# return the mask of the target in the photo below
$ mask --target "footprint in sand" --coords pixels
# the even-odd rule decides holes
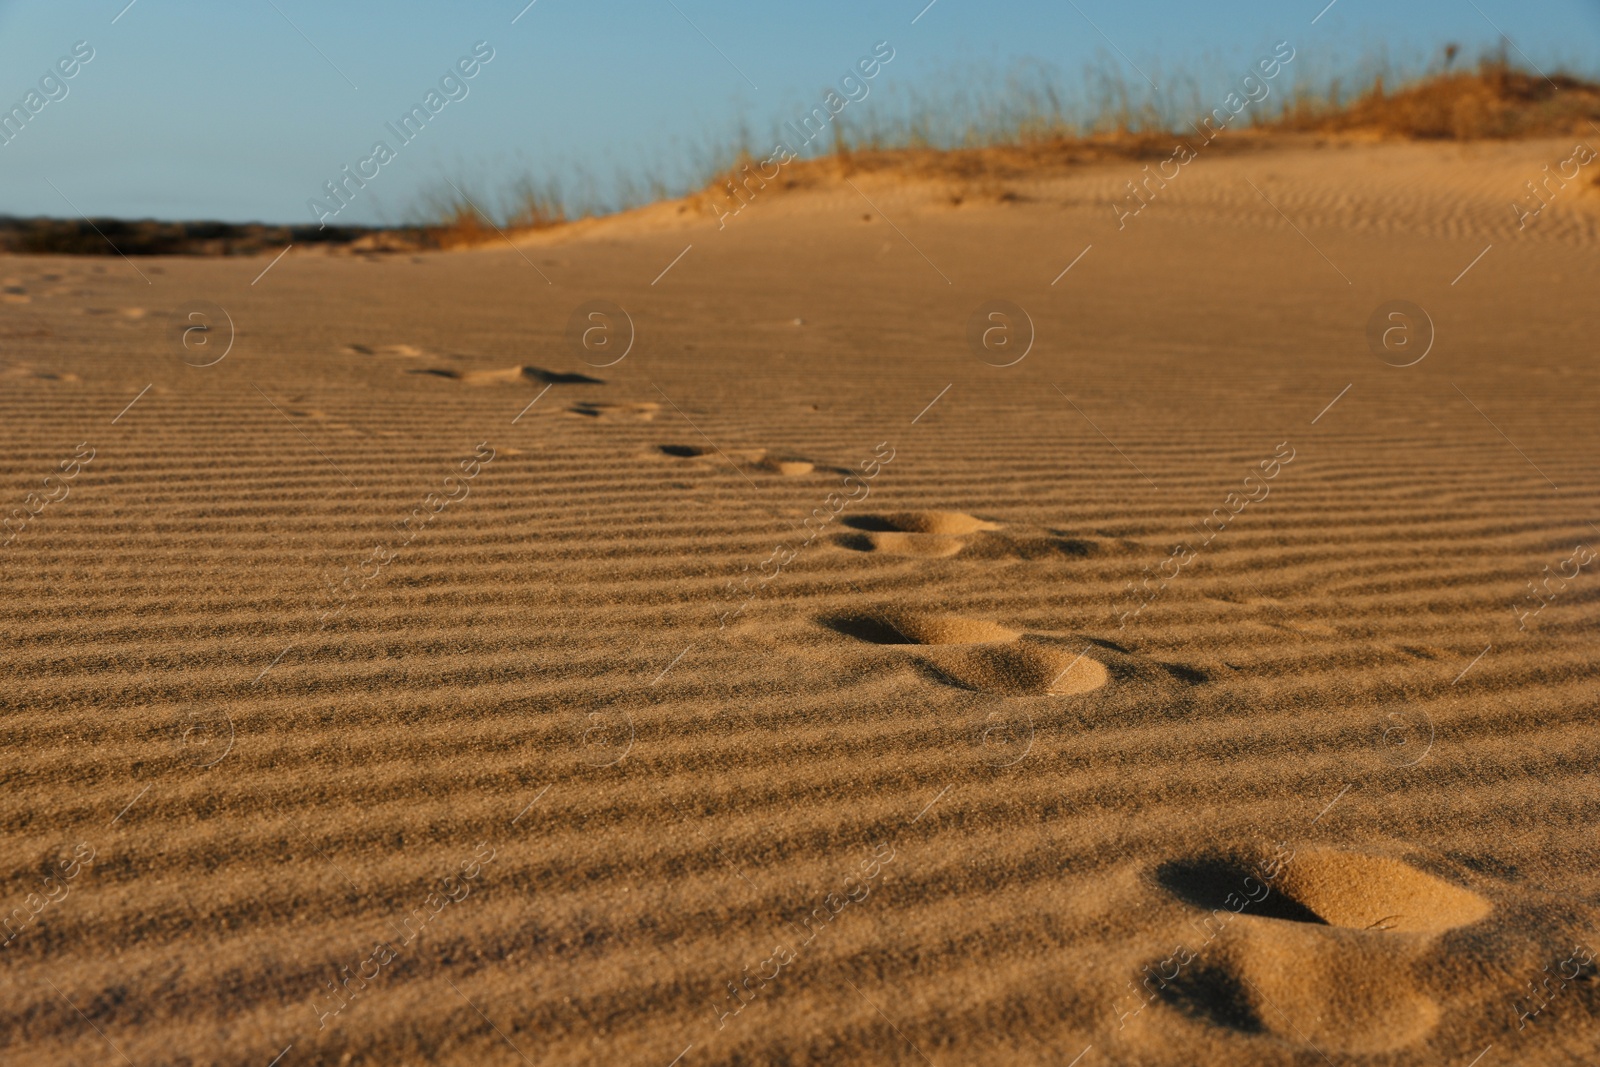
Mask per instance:
[[[1307,848],[1268,860],[1263,854],[1206,855],[1167,862],[1154,871],[1154,882],[1183,905],[1196,910],[1182,939],[1193,951],[1145,969],[1158,980],[1145,984],[1161,1002],[1195,1020],[1249,1035],[1267,1035],[1298,1047],[1355,1054],[1389,1052],[1420,1041],[1438,1025],[1441,1006],[1414,976],[1446,955],[1440,941],[1451,931],[1477,923],[1495,910],[1485,897],[1391,857],[1323,848]]]
[[[569,415],[606,421],[620,420],[625,421],[652,421],[661,408],[659,403],[649,401],[633,403],[612,403],[582,402],[567,408]]]
[[[817,467],[813,462],[787,453],[773,453],[766,449],[738,449],[718,451],[712,448],[693,445],[668,444],[658,446],[659,453],[671,457],[720,464],[731,462],[741,470],[769,473],[790,477],[811,474]]]
[[[1012,697],[1082,694],[1116,683],[1123,700],[1170,703],[1181,691],[1212,681],[1212,671],[1184,664],[1160,662],[1107,641],[1081,634],[1025,631],[988,621],[948,613],[902,608],[886,608],[874,611],[830,614],[817,620],[824,628],[872,645],[904,648],[908,659],[934,681],[957,688]]]
[[[484,385],[525,383],[556,384],[604,384],[603,380],[579,373],[553,371],[526,365],[517,365],[503,369],[463,371],[444,368],[432,368],[412,369],[405,373],[433,376],[458,381],[470,385]]]
[[[43,368],[27,363],[0,364],[0,378],[9,379],[29,379],[71,382],[81,382],[82,378],[74,373]]]
[[[958,512],[919,511],[846,517],[840,521],[855,532],[837,534],[833,539],[836,544],[855,551],[876,552],[898,556],[943,558],[959,554],[969,544],[969,536],[975,533],[999,530],[1001,525]]]
[[[342,349],[345,354],[368,356],[380,355],[407,358],[419,358],[427,354],[424,349],[408,344],[397,344],[377,346],[372,346],[356,343],[352,343],[344,345]]]
[[[31,303],[32,299],[27,290],[18,279],[6,279],[4,285],[0,287],[0,302],[15,304],[22,304]]]
[[[829,628],[862,641],[885,646],[916,646],[915,661],[940,681],[959,688],[1010,696],[1083,694],[1105,686],[1110,677],[1105,665],[1078,641],[1042,634],[1026,633],[988,621],[935,612],[889,610],[870,614],[826,617],[821,621]]]
[[[1099,541],[1050,533],[1034,535],[1006,532],[1000,523],[981,519],[964,513],[945,511],[920,511],[853,516],[840,520],[851,531],[834,535],[834,543],[849,550],[907,557],[946,558],[958,555],[970,559],[1020,559],[1079,558],[1097,554],[1105,547]]]

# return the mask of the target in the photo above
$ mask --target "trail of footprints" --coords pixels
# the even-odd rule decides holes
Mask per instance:
[[[410,361],[427,360],[430,365],[400,366],[401,373],[473,386],[529,385],[538,386],[570,385],[579,386],[606,385],[605,380],[580,372],[554,370],[522,363],[500,368],[452,367],[449,362],[469,362],[471,356],[445,355],[411,343],[379,344],[349,342],[340,347],[341,354],[365,358],[386,358]],[[796,476],[814,472],[816,464],[794,455],[770,453],[767,449],[747,449],[722,452],[696,446],[670,444],[657,446],[658,455],[690,460],[731,461],[741,470]],[[564,410],[571,417],[602,422],[653,422],[662,409],[661,404],[652,401],[618,402],[583,400],[570,403]]]
[[[1442,1012],[1434,997],[1412,977],[1460,931],[1481,929],[1496,910],[1489,898],[1395,858],[1328,848],[1304,848],[1287,860],[1247,852],[1199,855],[1165,862],[1146,872],[1146,887],[1164,899],[1183,927],[1174,937],[1199,948],[1153,961],[1140,972],[1147,977],[1118,1011],[1131,1015],[1154,1008],[1175,1011],[1194,1022],[1301,1049],[1354,1054],[1389,1053],[1421,1041],[1437,1027]],[[1122,685],[1156,695],[1209,682],[1208,671],[1152,659],[1089,635],[1025,631],[993,621],[912,607],[888,607],[823,615],[815,621],[825,632],[908,660],[933,683],[1004,697],[1082,697]],[[912,511],[844,517],[831,541],[839,550],[909,559],[1022,560],[1086,558],[1119,547],[1106,540],[1008,531],[1000,523],[953,511]],[[730,463],[747,472],[794,478],[829,469],[801,456],[759,448],[720,450],[688,444],[660,444],[656,455],[709,468]],[[407,372],[471,385],[604,383],[586,375],[518,365],[498,370],[407,368]],[[566,408],[568,416],[599,421],[653,421],[660,404],[579,401]],[[421,359],[431,354],[413,345],[346,345],[346,354]],[[1489,935],[1465,965],[1485,968],[1484,953],[1508,951]],[[326,419],[324,412],[295,412]]]
[[[1010,697],[1083,695],[1113,684],[1134,684],[1148,691],[1197,684],[1209,678],[1204,671],[1176,664],[1161,663],[1090,635],[1025,631],[998,623],[941,612],[896,606],[859,612],[827,614],[818,620],[824,628],[864,643],[896,649],[933,681],[962,689]],[[914,558],[958,558],[969,560],[1080,558],[1106,551],[1104,542],[1056,535],[1009,533],[1002,524],[956,511],[917,511],[856,516],[843,520],[852,531],[835,536],[834,543],[845,550]]]
[[[1120,1021],[1148,1010],[1175,1012],[1196,1025],[1313,1054],[1381,1055],[1416,1046],[1438,1030],[1458,974],[1498,972],[1497,982],[1513,990],[1560,949],[1562,935],[1534,914],[1509,916],[1486,895],[1394,857],[1326,847],[1307,847],[1272,857],[1250,852],[1202,854],[1163,862],[1145,872],[1144,891],[1163,899],[1171,918],[1165,933],[1178,950],[1146,963],[1115,1008]],[[936,683],[1007,698],[1069,697],[1094,700],[1103,714],[1128,702],[1158,703],[1213,680],[1207,670],[1154,660],[1089,635],[1029,632],[993,621],[916,608],[888,607],[822,616],[817,623],[835,634],[901,654]],[[1030,558],[1015,546],[1037,550],[1050,539],[1008,537],[998,523],[951,511],[861,516],[850,525],[869,539],[839,538],[841,549],[924,557],[959,557],[988,538],[988,557]],[[1525,932],[1532,926],[1547,945],[1530,944]],[[1594,928],[1600,913],[1592,914],[1574,917]],[[1512,900],[1531,895],[1520,887],[1505,894]],[[1129,911],[1142,910],[1149,902],[1128,900]]]
[[[62,282],[78,281],[84,272],[75,271],[68,274],[56,272],[45,272],[30,278],[19,276],[10,276],[0,279],[0,304],[28,304],[33,302],[35,296],[54,297],[72,294],[72,290]],[[140,308],[123,308],[121,313],[131,318],[143,317],[144,311]]]
[[[408,343],[377,344],[350,342],[339,347],[342,354],[367,359],[406,360],[398,369],[400,373],[472,386],[605,386],[606,380],[581,372],[556,370],[522,363],[497,368],[448,365],[453,362],[470,364],[472,356],[449,355]],[[564,410],[569,417],[604,422],[652,422],[663,408],[654,401],[622,402],[584,400],[571,402]],[[743,469],[769,472],[789,476],[810,473],[815,465],[798,457],[770,455],[763,449],[749,449],[723,453]],[[658,454],[680,458],[708,457],[719,462],[723,461],[713,450],[684,445],[661,445]],[[416,365],[416,361],[425,361],[426,365]]]
[[[467,361],[470,357],[441,355],[426,348],[406,343],[379,345],[352,342],[342,346],[341,351],[347,355],[363,357],[391,357],[410,361],[428,359],[432,366],[401,366],[401,373],[480,387],[515,385],[543,386],[568,385],[585,386],[606,384],[605,380],[580,372],[554,370],[526,364],[519,364],[498,368],[461,368],[439,365],[451,361]],[[616,403],[595,401],[577,401],[565,408],[568,416],[605,422],[616,421],[651,422],[660,410],[660,404],[653,402]]]
[[[1146,965],[1143,983],[1118,1011],[1171,1010],[1198,1024],[1301,1049],[1357,1055],[1388,1053],[1420,1043],[1437,1028],[1443,1012],[1437,997],[1416,975],[1457,949],[1452,940],[1463,931],[1476,931],[1476,947],[1451,966],[1487,967],[1486,953],[1510,954],[1500,934],[1481,932],[1497,910],[1487,897],[1396,858],[1328,848],[1304,848],[1284,863],[1246,852],[1200,855],[1168,861],[1147,872],[1146,886],[1164,899],[1182,925],[1173,938],[1192,947]],[[1028,631],[993,621],[912,606],[898,605],[826,614],[815,621],[824,631],[914,666],[931,683],[1006,698],[1068,697],[1100,700],[1110,686],[1157,698],[1210,682],[1208,670],[1152,659],[1091,635]],[[1055,531],[1021,533],[980,517],[954,511],[912,511],[846,516],[828,540],[841,551],[913,560],[1053,560],[1086,558],[1124,547],[1103,538],[1074,537]],[[746,473],[798,477],[829,469],[796,454],[759,448],[721,450],[692,444],[659,444],[656,455],[709,470],[732,464]],[[604,384],[595,378],[520,365],[498,370],[408,369],[463,384]],[[652,421],[662,408],[654,404],[589,401],[572,403],[568,415],[598,421]],[[350,354],[423,358],[427,351],[403,344],[373,348],[351,344]]]
[[[478,386],[528,383],[542,385],[602,385],[605,381],[583,373],[560,371],[524,364],[516,364],[506,367],[461,369],[447,366],[403,367],[402,373],[432,377]],[[341,351],[347,355],[366,357],[387,357],[411,360],[428,359],[434,362],[468,361],[470,357],[457,355],[441,355],[426,348],[406,343],[379,345],[352,342],[342,346]]]
[[[912,662],[934,681],[959,688],[1005,696],[1080,695],[1100,689],[1113,679],[1192,684],[1205,680],[1204,672],[1181,666],[1156,663],[1112,644],[1080,635],[1025,632],[995,623],[933,611],[890,608],[884,610],[825,616],[818,620],[824,628],[864,643],[907,651]],[[1021,536],[1005,532],[1001,524],[956,511],[915,511],[845,517],[841,522],[848,531],[831,536],[832,543],[845,550],[912,558],[1030,559],[1087,557],[1103,551],[1102,542],[1056,535]],[[661,455],[707,465],[731,463],[742,470],[794,477],[812,474],[820,466],[796,455],[759,449],[721,450],[689,444],[657,445]]]

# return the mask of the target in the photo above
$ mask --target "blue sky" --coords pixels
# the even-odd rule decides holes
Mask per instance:
[[[521,173],[592,176],[602,189],[618,171],[678,184],[743,122],[761,134],[808,107],[878,41],[890,41],[896,58],[875,80],[880,100],[996,75],[1024,60],[1059,67],[1068,83],[1099,56],[1122,67],[1130,81],[1163,80],[1182,69],[1218,86],[1281,38],[1294,42],[1302,70],[1332,73],[1384,51],[1398,62],[1421,61],[1447,41],[1461,42],[1470,57],[1496,41],[1492,21],[1539,66],[1600,71],[1600,0],[1338,0],[1312,25],[1327,0],[1179,2],[1175,0],[986,0],[902,0],[760,4],[724,0],[539,0],[512,23],[527,0],[329,4],[327,0],[134,0],[0,0],[0,104],[9,110],[76,41],[88,40],[96,55],[0,154],[0,214],[73,216],[71,204],[91,215],[312,222],[306,203],[344,166],[369,156],[373,142],[479,40],[495,48],[495,59],[360,194],[339,222],[398,221],[445,175],[494,190]]]

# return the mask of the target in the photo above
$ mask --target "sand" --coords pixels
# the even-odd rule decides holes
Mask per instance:
[[[1120,231],[1108,200],[1143,164],[1106,162],[1060,178],[922,186],[867,173],[805,192],[762,191],[726,228],[677,204],[478,251],[378,258],[303,253],[230,259],[7,258],[1,263],[6,510],[37,511],[4,547],[1,840],[0,1059],[16,1064],[1079,1064],[1557,1064],[1589,1062],[1600,1039],[1600,810],[1595,653],[1600,196],[1572,185],[1523,232],[1510,205],[1569,142],[1326,146],[1201,157]],[[969,318],[992,299],[1026,309],[1035,343],[1014,366],[968,345]],[[1373,351],[1368,320],[1396,299],[1423,307],[1437,336],[1419,363]],[[597,299],[625,308],[635,336],[621,360],[574,345],[568,318]],[[201,301],[226,309],[208,331],[176,344],[172,315]]]

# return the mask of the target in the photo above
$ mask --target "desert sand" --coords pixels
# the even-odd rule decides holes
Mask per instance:
[[[1591,1062],[1600,1039],[1600,795],[1596,698],[1600,220],[1590,168],[1522,230],[1511,206],[1572,141],[1501,144],[1328,144],[1200,157],[1121,229],[1110,204],[1144,163],[1107,161],[1050,179],[916,184],[873,173],[755,198],[733,219],[674,204],[468,251],[419,255],[4,259],[3,382],[4,551],[0,1059],[15,1064],[1078,1064],[1558,1064]],[[987,348],[968,341],[974,312],[1008,300],[1031,319],[1032,348]],[[592,300],[624,309],[586,349],[568,321]],[[1379,319],[1379,308],[1403,299],[1431,321]]]

